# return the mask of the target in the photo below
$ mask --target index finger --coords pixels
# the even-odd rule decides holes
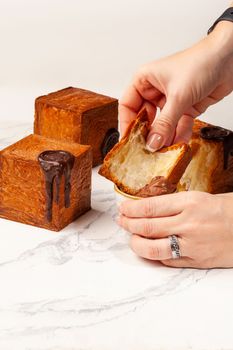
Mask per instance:
[[[145,198],[138,200],[128,200],[120,204],[119,209],[120,213],[128,217],[138,218],[149,217],[153,218],[156,217],[163,217],[180,214],[184,209],[186,205],[187,201],[187,192],[179,192],[181,193],[176,193],[147,198]]]
[[[124,134],[129,124],[135,119],[136,119],[137,114],[142,106],[143,102],[143,98],[142,97],[134,85],[130,85],[120,100],[119,106],[119,110],[120,130],[122,135]]]

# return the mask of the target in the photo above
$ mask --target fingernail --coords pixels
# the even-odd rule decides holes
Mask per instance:
[[[153,135],[149,136],[148,141],[147,139],[146,149],[151,152],[154,152],[160,149],[163,145],[163,139],[161,135],[157,134],[151,134]]]

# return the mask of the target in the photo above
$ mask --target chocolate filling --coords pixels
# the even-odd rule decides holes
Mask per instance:
[[[55,201],[58,205],[59,201],[59,196],[61,179],[64,174],[65,180],[65,187],[64,192],[65,202],[65,206],[67,209],[70,205],[70,196],[71,186],[70,181],[71,175],[71,171],[73,167],[75,158],[71,153],[60,150],[54,151],[50,150],[41,153],[38,157],[38,160],[43,171],[45,176],[46,188],[46,217],[49,222],[52,220],[52,205],[54,197],[53,189],[54,187],[54,183],[55,181],[56,193]]]
[[[229,130],[216,126],[211,126],[209,127],[205,127],[201,128],[200,132],[200,136],[204,139],[211,140],[219,142],[223,142],[224,158],[224,169],[227,169],[229,156],[231,154],[232,156],[233,146],[233,132]]]
[[[137,196],[142,197],[148,197],[172,193],[176,190],[176,185],[173,184],[169,181],[163,176],[156,176],[151,182],[139,190],[136,194]]]
[[[105,158],[105,157],[110,150],[114,147],[117,142],[118,144],[120,134],[119,133],[117,129],[113,128],[112,128],[108,130],[106,134],[103,142],[101,146],[102,157]]]

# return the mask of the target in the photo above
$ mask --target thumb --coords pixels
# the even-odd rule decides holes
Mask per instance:
[[[174,98],[169,98],[162,109],[160,115],[155,118],[151,126],[151,129],[148,135],[147,140],[147,149],[152,152],[158,150],[165,145],[170,145],[174,138],[177,124],[184,112],[184,106]]]

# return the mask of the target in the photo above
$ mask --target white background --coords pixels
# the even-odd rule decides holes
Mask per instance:
[[[140,1],[134,0],[15,0],[0,0],[0,123],[7,121],[33,121],[34,100],[36,96],[68,86],[78,86],[117,97],[120,97],[136,69],[146,62],[188,47],[205,35],[207,30],[213,22],[225,9],[229,4],[228,0],[146,0]],[[206,112],[205,119],[233,128],[232,95]]]

